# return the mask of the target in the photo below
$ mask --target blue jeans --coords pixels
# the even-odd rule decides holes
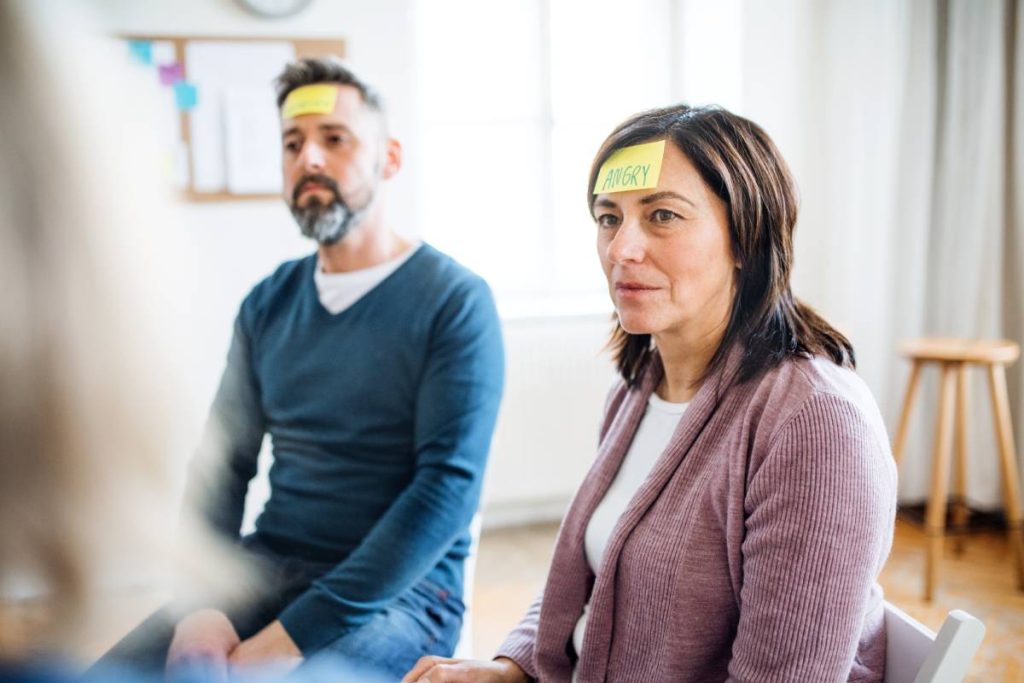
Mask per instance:
[[[306,654],[307,659],[344,659],[350,667],[397,680],[423,655],[449,656],[456,646],[460,633],[464,608],[460,600],[430,581],[424,580],[405,591],[385,610],[372,616],[368,622],[344,632],[320,651]],[[249,638],[275,619],[280,611],[308,589],[312,582],[335,566],[278,555],[254,537],[247,537],[242,543],[246,550],[270,567],[265,584],[258,597],[242,607],[225,611],[243,640]],[[155,613],[126,636],[99,660],[98,667],[125,665],[144,671],[158,671],[163,669],[175,625],[170,608],[163,608]]]
[[[451,656],[460,635],[463,608],[457,599],[447,597],[447,593],[429,581],[423,581],[402,595],[383,612],[376,615],[367,623],[343,634],[314,656],[325,655],[340,658],[356,669],[364,668],[369,672],[399,680],[423,655]]]

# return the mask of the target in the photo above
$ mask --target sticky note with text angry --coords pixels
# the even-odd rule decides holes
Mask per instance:
[[[593,194],[600,194],[653,188],[657,186],[665,147],[665,140],[652,142],[625,147],[614,152],[602,165],[594,186]]]

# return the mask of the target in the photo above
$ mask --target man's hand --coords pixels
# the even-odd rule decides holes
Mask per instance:
[[[229,654],[239,645],[240,639],[233,625],[224,613],[213,609],[203,609],[188,615],[176,625],[173,638],[169,648],[166,665],[169,674],[178,668],[202,667],[212,680],[227,680],[227,666]]]
[[[232,667],[247,667],[261,664],[272,663],[276,672],[283,673],[299,665],[303,657],[302,653],[279,621],[275,620],[255,635],[237,645],[230,655],[229,662]]]
[[[411,671],[403,677],[401,683],[527,683],[530,679],[522,669],[511,659],[500,657],[492,661],[462,660],[432,656],[427,656],[420,659]]]

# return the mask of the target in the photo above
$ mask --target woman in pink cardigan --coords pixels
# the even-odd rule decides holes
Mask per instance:
[[[797,199],[790,172],[770,138],[758,125],[717,107],[693,108],[680,105],[637,114],[614,130],[595,157],[587,197],[597,228],[598,251],[618,319],[610,342],[622,379],[609,395],[596,460],[563,520],[545,589],[490,663],[424,657],[404,681],[450,682],[747,681],[882,681],[885,656],[882,592],[876,581],[891,546],[897,481],[884,426],[869,391],[855,373],[852,344],[790,292]]]

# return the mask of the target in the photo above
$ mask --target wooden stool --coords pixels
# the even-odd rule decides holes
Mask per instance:
[[[1016,342],[1002,340],[973,340],[929,338],[906,341],[900,345],[900,353],[910,359],[913,363],[893,447],[893,454],[898,468],[906,439],[910,413],[923,365],[936,362],[941,367],[940,401],[935,437],[931,491],[927,505],[925,524],[928,541],[925,586],[925,600],[933,598],[944,538],[951,448],[954,435],[954,401],[956,418],[956,456],[954,472],[952,521],[954,529],[963,532],[966,526],[968,513],[965,501],[967,433],[967,369],[970,364],[983,365],[987,371],[1000,459],[1006,520],[1018,589],[1024,590],[1024,543],[1018,473],[1004,368],[1019,359],[1020,347]],[[963,533],[956,537],[954,548],[956,552],[962,551]]]

